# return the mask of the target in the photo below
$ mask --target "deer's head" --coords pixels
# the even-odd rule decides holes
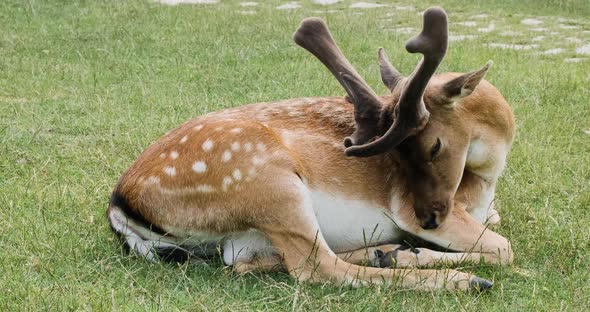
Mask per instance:
[[[472,93],[489,69],[490,63],[479,70],[450,79],[431,81],[432,76],[446,54],[448,38],[448,27],[447,16],[444,10],[434,7],[425,11],[422,32],[407,42],[406,50],[411,53],[421,53],[423,58],[409,78],[404,77],[392,66],[383,50],[379,48],[379,58],[382,80],[392,93],[392,102],[383,103],[349,63],[335,43],[325,23],[321,19],[311,18],[304,20],[294,35],[295,42],[313,54],[324,63],[344,88],[354,106],[356,127],[355,132],[344,140],[346,156],[368,157],[396,150],[400,156],[401,166],[405,172],[410,190],[414,196],[414,211],[424,229],[433,229],[443,222],[453,205],[453,200],[462,176],[470,140],[465,121],[460,119],[460,107],[453,104],[458,100]]]

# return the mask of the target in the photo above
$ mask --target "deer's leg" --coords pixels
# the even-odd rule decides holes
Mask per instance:
[[[437,251],[426,248],[414,248],[403,246],[395,250],[384,253],[376,253],[374,263],[379,267],[391,267],[406,268],[415,267],[426,268],[433,267],[438,265],[455,266],[465,263],[478,263],[482,261],[485,263],[498,263],[494,257],[490,262],[488,253],[478,252],[445,252]]]
[[[364,265],[379,267],[384,255],[389,254],[402,247],[402,245],[394,244],[387,244],[371,247],[367,247],[360,249],[352,251],[337,253],[337,256],[341,259],[351,264]]]
[[[372,247],[368,247],[352,251],[339,253],[336,254],[340,259],[348,263],[359,265],[378,267],[389,267],[392,265],[383,264],[387,256],[392,255],[392,252],[403,249],[403,245],[391,244]],[[254,271],[269,272],[283,270],[285,269],[282,264],[282,260],[278,254],[266,254],[262,255],[257,255],[253,257],[239,257],[230,265],[233,265],[233,270],[238,273],[244,273]]]
[[[480,262],[481,253],[474,253],[442,252],[436,251],[426,248],[414,248],[397,244],[388,244],[379,246],[363,248],[355,251],[339,253],[337,254],[339,258],[351,263],[376,267],[386,268],[390,267],[405,268],[419,267],[423,268],[432,267],[436,265],[456,265],[465,261]]]
[[[337,256],[344,261],[355,264],[362,265],[385,268],[391,267],[404,268],[416,268],[414,267],[427,268],[439,265],[456,266],[466,262],[473,263],[486,262],[486,253],[476,252],[445,252],[437,251],[426,248],[415,248],[397,244],[388,244],[372,247],[368,247],[348,252],[338,253]],[[492,263],[498,263],[493,260],[487,262]]]
[[[386,245],[364,248],[348,252],[337,253],[338,258],[348,263],[359,265],[365,265],[377,267],[388,267],[391,265],[380,265],[384,260],[386,255],[391,255],[392,252],[403,246],[399,245],[395,245]],[[282,260],[278,254],[273,255],[268,255],[258,256],[248,259],[244,258],[237,259],[233,264],[233,270],[237,273],[244,273],[254,271],[269,272],[285,270]]]
[[[511,264],[513,260],[513,253],[510,242],[502,236],[492,231],[473,218],[466,210],[459,206],[455,206],[444,222],[437,229],[427,230],[421,228],[411,207],[395,213],[399,225],[403,229],[420,238],[457,252],[439,252],[423,248],[400,250],[389,254],[384,261],[388,261],[384,265],[396,263],[396,266],[409,267],[426,267],[438,264],[447,264],[452,265],[459,264],[465,261],[478,262],[482,261],[491,264]],[[460,205],[457,201],[455,205]]]
[[[500,217],[494,206],[494,201],[496,185],[495,181],[491,182],[487,182],[480,177],[465,170],[454,201],[464,203],[467,211],[471,216],[479,222],[485,225],[494,225],[500,223]]]
[[[384,262],[387,257],[396,254],[397,251],[408,248],[398,244],[388,244],[377,246],[364,248],[352,251],[337,253],[337,257],[346,262],[352,264],[379,267],[391,267],[390,264]],[[235,272],[242,273],[252,271],[264,271],[268,272],[283,269],[282,261],[278,255],[265,255],[261,257],[259,256],[249,259],[237,259],[233,264]],[[411,265],[407,265],[399,267],[411,267]]]
[[[330,281],[340,284],[360,285],[369,284],[393,284],[415,289],[424,290],[444,289],[451,290],[463,290],[489,288],[491,283],[473,275],[453,270],[384,269],[360,266],[348,263],[338,258],[336,254],[329,248],[320,231],[319,226],[312,207],[309,192],[304,184],[297,178],[290,187],[292,193],[298,194],[296,199],[292,197],[287,201],[278,201],[287,206],[268,208],[263,222],[258,222],[256,227],[270,239],[274,247],[278,249],[290,275],[301,281],[311,281],[315,282]]]

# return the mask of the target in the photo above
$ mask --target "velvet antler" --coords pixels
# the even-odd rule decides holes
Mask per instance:
[[[320,18],[306,18],[301,24],[294,35],[294,41],[319,59],[331,72],[348,94],[349,99],[353,102],[355,114],[356,129],[353,134],[345,139],[344,144],[347,147],[360,144],[365,144],[379,135],[378,130],[378,124],[382,106],[380,101],[377,96],[360,75],[356,71],[343,54],[334,41],[326,24]]]
[[[448,37],[448,27],[447,16],[444,10],[435,6],[425,11],[423,18],[423,31],[406,43],[406,50],[411,53],[423,53],[423,59],[406,82],[394,114],[395,119],[392,125],[382,137],[368,144],[352,146],[346,149],[346,155],[351,156],[367,157],[382,153],[395,147],[408,137],[417,133],[423,129],[429,120],[429,113],[424,105],[423,97],[427,84],[444,57],[447,49]]]
[[[380,67],[380,71],[381,77],[383,82],[390,91],[393,91],[395,88],[404,78],[395,68],[390,62],[388,57],[383,48],[378,48],[378,56]]]

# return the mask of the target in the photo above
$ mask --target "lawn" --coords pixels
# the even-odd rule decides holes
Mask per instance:
[[[253,274],[237,277],[216,258],[208,266],[152,263],[125,253],[107,226],[105,215],[108,198],[117,178],[151,142],[186,119],[215,110],[256,102],[309,96],[344,95],[344,91],[316,59],[293,43],[291,36],[303,17],[318,16],[325,18],[346,55],[379,94],[387,92],[378,79],[377,47],[384,46],[394,64],[407,75],[419,58],[404,51],[403,44],[421,25],[418,13],[432,4],[426,1],[378,2],[389,6],[376,8],[349,8],[355,1],[342,1],[327,6],[301,0],[293,9],[277,9],[288,1],[261,1],[255,6],[241,6],[239,1],[222,0],[217,4],[165,5],[147,0],[119,1],[71,1],[5,0],[0,3],[0,246],[0,310],[160,310],[164,311],[187,310],[368,310],[550,310],[579,311],[590,306],[590,25],[590,3],[586,0],[523,1],[495,0],[480,4],[463,0],[442,0],[437,3],[450,13],[450,49],[439,71],[468,71],[481,67],[490,58],[495,64],[486,78],[497,86],[514,109],[518,127],[514,146],[495,199],[503,222],[496,230],[511,240],[517,257],[512,267],[468,265],[460,268],[496,282],[494,288],[482,294],[437,292],[421,293],[386,287],[351,288],[328,285],[298,284],[283,274]]]

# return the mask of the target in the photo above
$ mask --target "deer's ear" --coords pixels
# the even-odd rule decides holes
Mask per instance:
[[[442,88],[443,93],[449,100],[454,101],[470,95],[484,78],[488,71],[492,65],[492,61],[488,61],[485,66],[478,70],[460,76],[444,84]]]

